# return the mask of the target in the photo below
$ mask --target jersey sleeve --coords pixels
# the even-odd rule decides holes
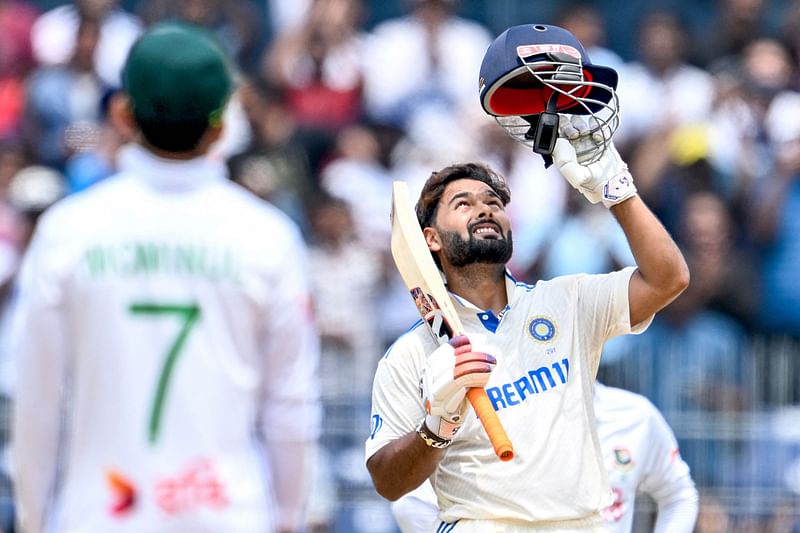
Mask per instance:
[[[300,523],[307,495],[306,483],[312,468],[307,459],[310,448],[319,435],[321,424],[321,408],[318,371],[319,351],[319,338],[313,317],[306,247],[295,227],[287,225],[284,229],[288,232],[286,245],[272,252],[281,254],[282,259],[268,275],[272,277],[269,311],[263,319],[263,336],[260,340],[264,359],[264,385],[262,407],[260,415],[261,429],[271,470],[279,530],[295,530]]]
[[[632,329],[630,323],[629,290],[630,278],[636,272],[636,267],[627,267],[619,271],[601,275],[582,276],[579,280],[579,313],[593,329],[595,335],[601,338],[605,341],[616,336],[632,333],[637,334],[646,330],[652,320],[652,316]]]
[[[602,346],[606,341],[616,336],[633,333],[638,334],[646,330],[652,320],[652,316],[632,329],[630,323],[629,288],[631,276],[636,272],[636,267],[629,267],[608,274],[580,276],[578,280],[578,301],[577,316],[585,343],[590,353],[590,362],[596,375]]]
[[[657,504],[658,510],[654,531],[660,533],[692,533],[698,513],[698,492],[691,477],[689,467],[680,455],[677,441],[671,429],[659,411],[649,403],[650,410],[648,434],[649,446],[639,490],[650,495]]]
[[[418,338],[408,332],[391,346],[377,367],[373,386],[370,432],[365,442],[365,459],[369,459],[377,451],[388,443],[413,431],[424,417],[425,412],[419,392],[424,358],[424,348]]]
[[[392,513],[402,533],[423,533],[435,530],[438,513],[438,503],[436,495],[430,482],[426,480],[418,487],[390,504]]]
[[[262,433],[266,441],[292,442],[313,440],[318,437],[321,423],[321,411],[318,370],[319,354],[319,339],[313,316],[307,255],[307,250],[299,235],[292,232],[289,244],[283,251],[283,259],[272,274],[269,315],[263,318],[263,331],[261,343],[265,369],[263,400],[261,417]]]
[[[60,280],[58,253],[54,240],[45,237],[45,216],[26,253],[19,275],[17,304],[13,310],[14,322],[18,326],[11,334],[10,345],[17,370],[15,396],[13,405],[12,452],[12,465],[19,524],[24,531],[42,531],[46,529],[48,505],[56,487],[62,418],[69,342],[63,311],[63,294]]]

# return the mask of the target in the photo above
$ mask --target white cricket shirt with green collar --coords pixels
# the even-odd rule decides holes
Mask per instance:
[[[633,332],[629,323],[628,285],[635,267],[604,275],[578,275],[559,277],[530,286],[507,276],[508,305],[500,318],[452,294],[467,335],[474,333],[485,335],[491,348],[474,347],[494,354],[498,362],[485,388],[514,446],[515,458],[503,463],[496,457],[482,427],[472,411],[430,479],[437,492],[441,520],[448,522],[470,519],[506,522],[521,525],[544,525],[569,528],[596,527],[600,520],[599,511],[613,502],[595,429],[592,390],[604,342],[613,336],[644,331],[651,320],[643,322]],[[419,384],[426,358],[437,346],[421,321],[391,346],[377,368],[373,392],[372,428],[365,444],[367,459],[388,443],[413,431],[426,414],[419,394]]]
[[[55,205],[43,215],[23,266],[20,284],[21,327],[16,356],[20,370],[15,417],[14,469],[23,521],[33,531],[84,532],[149,531],[271,532],[277,520],[267,450],[274,445],[297,448],[317,437],[320,417],[316,376],[318,344],[310,308],[305,247],[297,227],[282,213],[227,180],[223,164],[202,158],[181,162],[159,159],[139,147],[125,147],[119,174]]]

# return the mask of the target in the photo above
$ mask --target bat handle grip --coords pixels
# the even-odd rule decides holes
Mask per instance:
[[[490,401],[484,388],[475,387],[467,390],[467,397],[480,420],[493,446],[495,453],[501,461],[510,461],[515,456],[511,442],[502,425]]]

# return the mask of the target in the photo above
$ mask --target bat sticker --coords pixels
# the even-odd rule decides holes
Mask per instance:
[[[417,287],[410,291],[416,306],[420,314],[428,325],[430,331],[437,342],[446,342],[454,336],[453,330],[440,307],[433,296],[424,292],[423,288]]]

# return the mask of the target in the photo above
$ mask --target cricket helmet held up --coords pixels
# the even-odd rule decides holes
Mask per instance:
[[[527,24],[510,27],[496,38],[487,49],[480,68],[479,90],[482,107],[487,114],[494,116],[512,137],[534,148],[539,154],[550,155],[556,134],[552,136],[550,146],[538,146],[541,127],[549,123],[557,131],[558,115],[586,115],[592,127],[592,137],[602,139],[594,149],[578,155],[580,162],[595,160],[601,155],[618,125],[617,72],[610,68],[593,64],[581,43],[568,31],[557,26],[542,24]]]

